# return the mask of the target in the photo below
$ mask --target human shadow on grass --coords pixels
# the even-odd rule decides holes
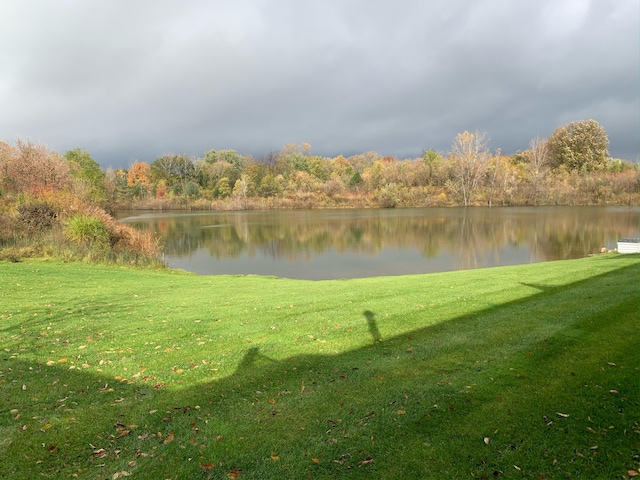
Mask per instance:
[[[377,342],[382,341],[381,335],[376,323],[375,318],[375,314],[369,310],[365,310],[363,313],[367,321],[368,328],[373,340],[374,344]]]
[[[479,477],[501,471],[509,462],[500,445],[490,449],[481,439],[499,427],[506,443],[520,449],[529,434],[508,432],[509,426],[492,424],[490,406],[511,410],[514,416],[532,416],[531,430],[548,429],[542,415],[554,415],[554,398],[540,398],[533,411],[520,408],[516,389],[530,379],[517,380],[506,366],[489,361],[503,355],[513,357],[525,350],[534,351],[545,339],[545,327],[538,319],[514,318],[511,309],[526,310],[545,293],[541,291],[519,300],[382,340],[373,312],[363,310],[372,344],[338,354],[304,354],[277,361],[262,354],[258,346],[249,347],[233,375],[183,388],[177,384],[155,387],[150,382],[118,380],[90,369],[73,369],[10,358],[2,366],[0,429],[7,439],[0,445],[0,469],[11,478],[71,476],[109,478],[121,471],[131,471],[139,478],[207,478],[208,472],[202,465],[214,465],[220,479],[238,467],[244,470],[243,476],[268,478],[329,477],[370,478],[378,473],[403,478],[433,478],[453,460]],[[632,425],[628,415],[611,408],[610,424],[620,426],[606,435],[612,449],[626,455],[633,447],[625,444],[621,432]],[[549,454],[560,462],[575,457],[573,444],[566,448],[551,443],[541,446],[527,445],[529,457],[538,460]],[[561,301],[574,296],[584,280],[557,289]],[[486,397],[464,387],[490,382],[496,385]],[[30,377],[47,375],[47,389],[32,391]],[[567,357],[584,354],[583,345],[560,352]],[[549,460],[547,468],[540,465],[538,475],[559,471]],[[545,364],[535,364],[523,354],[520,363],[544,370]],[[567,377],[568,386],[578,388],[586,379]],[[166,471],[166,458],[181,458],[179,464]],[[596,277],[595,288],[608,281],[609,273]],[[305,458],[287,458],[288,451],[306,452]],[[55,459],[64,451],[69,463],[61,466]],[[388,322],[401,322],[403,317],[391,315]],[[615,406],[600,402],[599,411]],[[404,452],[424,452],[419,456],[405,456]],[[486,415],[480,426],[470,422]],[[517,342],[504,342],[503,338],[517,338]],[[567,426],[575,419],[563,419]],[[422,310],[414,315],[430,315]],[[572,472],[581,473],[579,465]]]

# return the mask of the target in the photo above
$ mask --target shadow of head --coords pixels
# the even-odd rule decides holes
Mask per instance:
[[[365,310],[363,313],[367,321],[369,332],[373,339],[374,343],[382,340],[381,334],[377,326],[375,319],[375,314],[369,310]]]

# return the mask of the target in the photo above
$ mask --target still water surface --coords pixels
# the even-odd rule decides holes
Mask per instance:
[[[426,273],[577,258],[598,252],[603,247],[614,249],[619,238],[638,237],[640,228],[640,207],[534,207],[453,208],[322,210],[296,211],[256,211],[201,213],[157,213],[124,212],[123,220],[142,230],[155,232],[163,241],[165,260],[169,266],[201,274],[253,274],[312,280]]]

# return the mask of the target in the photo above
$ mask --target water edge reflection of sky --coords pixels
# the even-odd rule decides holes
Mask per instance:
[[[292,262],[279,260],[264,256],[250,256],[245,252],[239,257],[231,259],[219,259],[211,266],[210,255],[206,250],[200,249],[190,254],[188,258],[174,257],[169,258],[167,263],[172,268],[187,270],[199,274],[223,274],[260,275],[313,280],[347,278],[360,278],[377,276],[417,274],[431,273],[494,266],[496,263],[480,257],[460,268],[457,257],[447,253],[433,258],[425,258],[419,251],[412,249],[385,248],[373,259],[365,256],[334,252],[325,252],[320,256],[311,255],[303,261]],[[512,246],[507,246],[494,254],[500,259],[500,265],[511,265],[535,262],[528,250]]]

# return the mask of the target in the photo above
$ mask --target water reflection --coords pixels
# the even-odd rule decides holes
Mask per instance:
[[[575,258],[599,251],[601,247],[615,248],[618,237],[638,237],[640,207],[521,207],[515,208],[480,208],[373,210],[345,210],[220,212],[214,214],[156,213],[124,218],[138,228],[157,232],[163,239],[165,256],[170,266],[204,274],[256,274],[308,279],[343,278],[420,273]]]

